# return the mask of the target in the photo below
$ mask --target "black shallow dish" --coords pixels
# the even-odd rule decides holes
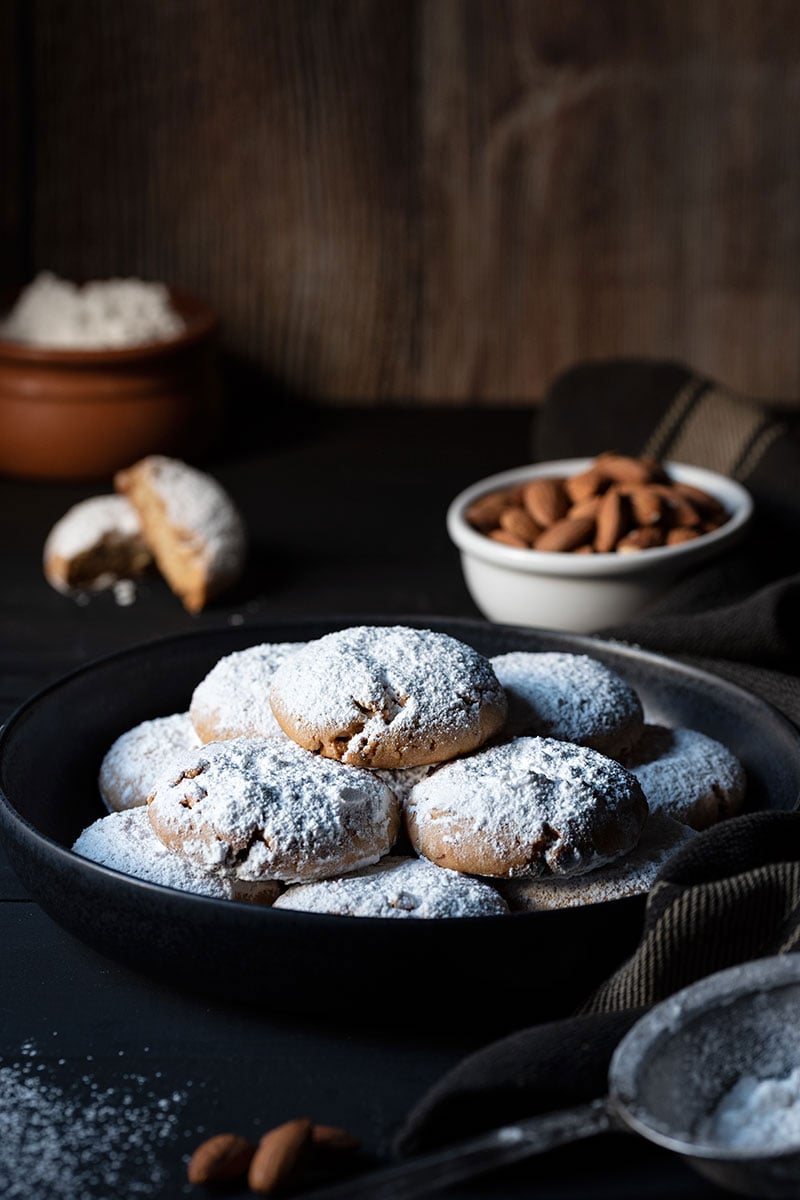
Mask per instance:
[[[794,809],[800,795],[800,736],[782,716],[758,699],[718,678],[639,650],[587,637],[518,629],[469,620],[428,619],[392,620],[359,617],[335,621],[308,621],[203,631],[155,641],[105,657],[63,678],[19,707],[0,735],[0,828],[13,866],[32,896],[55,921],[103,954],[164,981],[205,994],[282,1010],[363,1022],[378,1017],[423,1025],[501,1025],[565,1015],[635,947],[645,906],[641,897],[556,912],[458,920],[407,921],[345,918],[280,911],[191,895],[139,881],[89,862],[68,850],[82,828],[104,813],[95,782],[102,757],[115,738],[143,720],[187,709],[193,689],[221,656],[262,641],[310,640],[343,625],[404,623],[448,632],[488,655],[519,649],[586,652],[610,664],[638,690],[650,718],[701,730],[727,744],[748,770],[748,808]]]

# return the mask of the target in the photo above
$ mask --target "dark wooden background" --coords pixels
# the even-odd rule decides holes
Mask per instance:
[[[560,370],[582,359],[636,354],[677,358],[740,391],[791,400],[800,394],[800,12],[796,0],[113,0],[0,0],[0,229],[3,283],[18,283],[45,266],[72,278],[134,273],[179,283],[207,297],[222,313],[226,348],[294,392],[332,403],[530,404]]]

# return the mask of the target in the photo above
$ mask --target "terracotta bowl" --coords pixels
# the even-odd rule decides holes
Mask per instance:
[[[199,454],[212,439],[220,416],[220,392],[217,353],[218,317],[204,302],[178,291],[170,290],[171,303],[185,321],[186,329],[173,339],[118,349],[88,350],[43,347],[0,338],[0,473],[29,478],[94,479],[109,477],[114,471],[154,452],[185,458]]]

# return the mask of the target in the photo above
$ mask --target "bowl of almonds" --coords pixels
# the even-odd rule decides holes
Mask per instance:
[[[608,451],[591,458],[556,460],[515,468],[480,480],[456,495],[447,512],[447,531],[459,551],[466,585],[477,607],[490,621],[587,633],[630,620],[665,595],[679,579],[730,548],[744,536],[754,512],[750,493],[733,479],[694,465],[632,457]]]

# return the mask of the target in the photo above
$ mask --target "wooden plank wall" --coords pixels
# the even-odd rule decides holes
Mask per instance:
[[[713,374],[733,389],[789,399],[800,396],[800,11],[794,0],[260,0],[7,0],[7,11],[26,11],[26,79],[4,81],[26,97],[23,146],[9,133],[0,142],[6,172],[0,216],[6,278],[43,266],[75,278],[132,273],[179,282],[209,298],[223,314],[227,348],[298,393],[336,403],[534,404],[555,374],[579,360],[624,355],[670,356]],[[9,189],[27,188],[22,215]],[[20,222],[16,241],[7,233],[13,217]]]

